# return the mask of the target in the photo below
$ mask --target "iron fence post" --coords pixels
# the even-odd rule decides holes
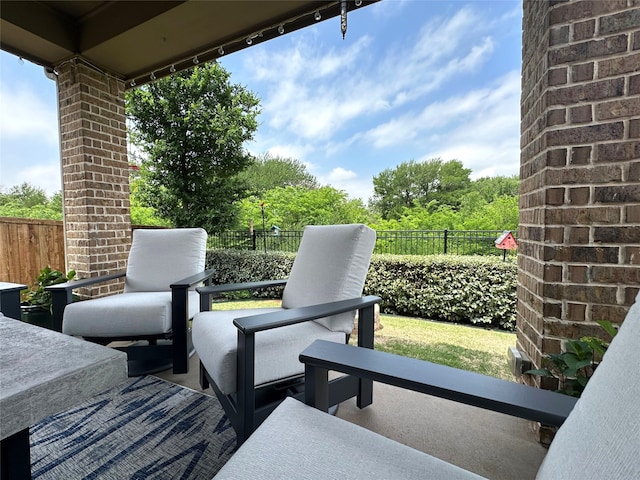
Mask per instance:
[[[444,229],[444,254],[447,254],[448,250],[448,230],[446,229]]]

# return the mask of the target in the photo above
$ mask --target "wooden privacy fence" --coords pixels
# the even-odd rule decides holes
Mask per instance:
[[[48,265],[55,269],[65,271],[64,232],[63,223],[59,221],[4,217],[0,217],[0,281],[10,282],[31,285],[35,280],[40,270]]]
[[[53,269],[65,271],[65,253],[64,230],[62,221],[6,217],[0,217],[0,281],[32,285],[42,268],[49,266]],[[142,226],[133,225],[132,230],[139,228],[153,229],[166,227]]]

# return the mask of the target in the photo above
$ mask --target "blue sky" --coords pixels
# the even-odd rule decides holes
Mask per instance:
[[[231,82],[242,84],[261,98],[262,111],[254,141],[246,145],[250,153],[298,158],[318,180],[367,201],[373,191],[372,176],[408,160],[457,159],[472,170],[472,178],[519,173],[519,118],[522,10],[520,0],[385,0],[350,14],[346,39],[342,39],[337,17],[222,58],[220,63],[231,73]],[[4,52],[0,54],[0,185],[4,190],[25,180],[52,193],[61,189],[60,161],[55,83],[45,77],[42,68]]]

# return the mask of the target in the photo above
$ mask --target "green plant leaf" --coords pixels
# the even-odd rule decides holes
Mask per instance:
[[[592,359],[590,354],[588,359],[578,358],[571,355],[566,355],[566,363],[572,371],[576,371],[587,366],[591,365]]]
[[[575,380],[583,387],[585,387],[588,382],[589,378],[589,377],[584,376],[580,376]]]
[[[601,355],[604,355],[608,347],[608,343],[601,339],[597,337],[582,337],[581,340],[589,345],[590,348]]]
[[[610,321],[604,320],[598,320],[600,321],[596,321],[611,337],[615,337],[616,333],[617,334],[618,330]]]
[[[525,374],[536,375],[544,377],[554,377],[554,375],[547,369],[542,368],[544,369],[534,369],[528,370],[524,372]]]
[[[580,359],[588,357],[592,357],[592,350],[589,345],[585,342],[580,340],[568,340],[566,346],[567,353],[573,353]]]

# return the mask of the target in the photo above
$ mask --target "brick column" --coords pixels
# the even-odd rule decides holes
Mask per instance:
[[[126,268],[126,261],[131,242],[131,227],[129,209],[129,185],[124,102],[124,83],[89,66],[79,58],[65,63],[57,67],[60,124],[67,268],[76,270],[79,279],[116,272]],[[123,284],[113,284],[92,289],[92,296],[119,290]]]
[[[602,319],[621,322],[640,288],[640,8],[637,2],[625,0],[594,0],[550,1],[524,0],[521,123],[521,182],[518,275],[518,348],[528,353],[536,366],[540,366],[542,354],[560,352],[564,339],[603,334],[595,321]],[[525,380],[535,383],[538,377]]]

